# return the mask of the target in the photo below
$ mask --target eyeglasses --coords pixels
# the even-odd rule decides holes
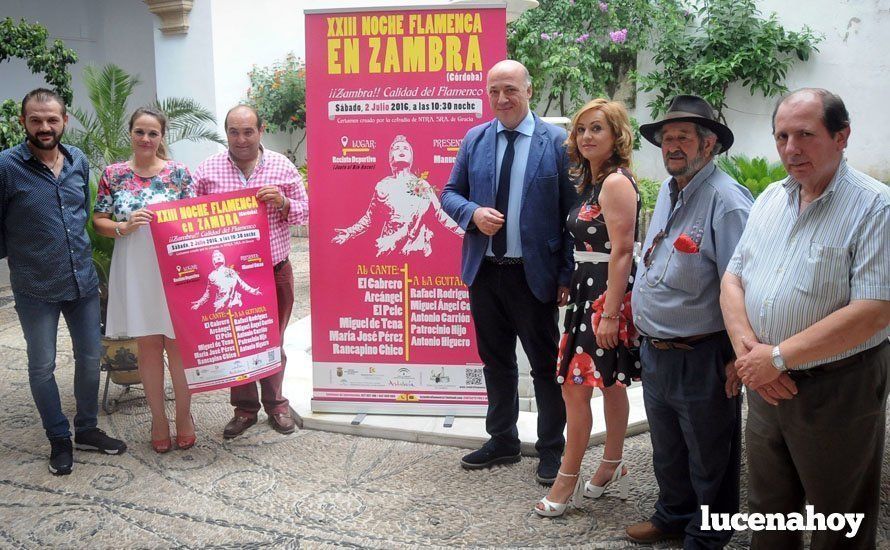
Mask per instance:
[[[651,255],[653,251],[658,244],[664,240],[667,235],[666,230],[660,230],[655,236],[650,246],[648,247],[643,256],[643,262],[644,266],[648,269],[651,265],[652,260]]]

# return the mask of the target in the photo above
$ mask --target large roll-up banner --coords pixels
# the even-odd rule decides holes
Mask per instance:
[[[484,85],[489,68],[505,57],[506,13],[504,7],[459,5],[365,10],[306,11],[307,123],[311,213],[310,256],[313,380],[312,411],[408,414],[481,415],[486,409],[485,387],[470,314],[468,290],[459,276],[462,230],[442,211],[439,196],[448,179],[462,138],[470,128],[492,118]]]

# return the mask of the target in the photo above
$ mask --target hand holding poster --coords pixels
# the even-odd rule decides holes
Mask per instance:
[[[190,391],[206,391],[241,384],[271,375],[281,369],[281,357],[277,305],[265,204],[258,202],[252,189],[212,195],[166,203],[156,210],[151,228],[168,305]]]

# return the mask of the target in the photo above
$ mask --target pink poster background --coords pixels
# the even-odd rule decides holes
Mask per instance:
[[[280,338],[276,295],[265,205],[255,199],[255,190],[248,190],[205,196],[160,204],[153,208],[155,215],[151,228],[168,306],[190,389],[195,393],[242,384],[273,374],[281,369]]]
[[[492,118],[485,90],[485,76],[492,65],[506,56],[504,8],[462,8],[458,6],[390,11],[307,13],[307,120],[310,196],[313,211],[310,234],[314,410],[373,411],[371,404],[392,405],[405,412],[422,412],[427,404],[445,408],[450,413],[484,412],[485,392],[469,308],[468,290],[459,277],[462,231],[441,210],[438,198],[450,175],[456,153],[467,130]]]

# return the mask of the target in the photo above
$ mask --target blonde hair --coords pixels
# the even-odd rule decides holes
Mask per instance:
[[[157,120],[161,128],[161,140],[156,153],[157,157],[163,160],[169,160],[169,155],[164,138],[166,134],[167,122],[167,118],[165,114],[159,110],[148,107],[140,107],[135,110],[130,119],[129,124],[129,130],[131,133],[136,120],[140,117],[145,115],[153,118]]]
[[[572,119],[570,132],[565,143],[569,159],[574,165],[570,171],[571,175],[577,179],[577,192],[582,193],[590,187],[601,183],[607,176],[618,168],[622,168],[629,171],[633,146],[633,133],[625,106],[620,102],[599,98],[590,101],[575,113]],[[579,120],[583,115],[592,110],[598,110],[603,113],[612,131],[614,138],[614,147],[613,154],[601,165],[598,173],[593,175],[589,162],[581,155],[577,145],[577,125]]]

